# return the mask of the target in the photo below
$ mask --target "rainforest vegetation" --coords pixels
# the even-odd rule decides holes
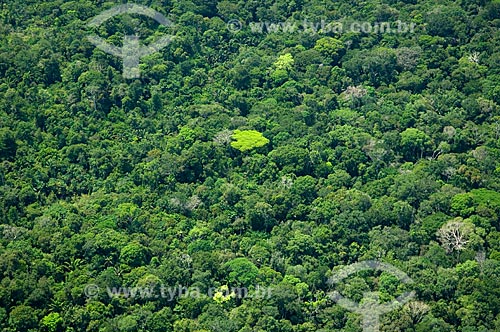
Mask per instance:
[[[99,0],[1,0],[0,5],[0,331],[5,332],[147,332],[314,332],[362,332],[362,316],[337,304],[329,294],[334,290],[359,303],[367,292],[377,292],[384,303],[407,291],[415,291],[412,301],[380,317],[380,331],[423,332],[500,332],[500,0],[325,0],[147,0],[135,2],[156,10],[174,23],[169,28],[144,15],[125,14],[114,16],[98,27],[88,27],[88,20],[122,2]],[[125,35],[137,34],[144,44],[167,35],[175,36],[166,47],[139,60],[140,78],[124,78],[122,58],[104,52],[86,38],[93,33],[119,47]],[[254,31],[255,23],[307,22],[404,22],[414,29],[390,33],[354,31]],[[388,272],[361,271],[334,285],[329,280],[338,269],[367,260],[386,262],[408,275],[412,283],[403,283]],[[158,289],[179,286],[206,292],[215,288],[214,296],[109,296],[108,288]],[[266,298],[238,297],[226,290],[236,287],[271,289]]]

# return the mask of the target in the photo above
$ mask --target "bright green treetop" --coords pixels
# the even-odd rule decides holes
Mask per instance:
[[[243,152],[244,151],[250,150],[254,148],[261,147],[269,143],[269,140],[263,136],[260,132],[253,130],[245,130],[243,131],[239,130],[235,130],[232,137],[236,141],[231,142],[231,146]]]

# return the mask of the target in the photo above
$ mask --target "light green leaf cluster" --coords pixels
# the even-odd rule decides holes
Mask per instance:
[[[263,136],[260,132],[253,130],[245,130],[243,131],[239,130],[235,130],[232,137],[235,141],[231,142],[232,147],[241,151],[247,151],[255,148],[264,146],[269,143],[269,140]]]

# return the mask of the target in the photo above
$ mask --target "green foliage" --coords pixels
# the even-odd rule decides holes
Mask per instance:
[[[395,51],[391,49],[383,47],[370,50],[362,50],[346,55],[348,57],[343,64],[343,68],[345,68],[350,78],[357,83],[362,83],[366,82],[369,84],[377,87],[383,84],[387,84],[391,82],[395,79],[397,72],[397,57]]]
[[[0,160],[8,159],[14,157],[17,149],[17,146],[13,132],[4,128],[3,128],[1,129],[0,130]]]
[[[269,143],[269,140],[262,135],[262,134],[255,130],[235,130],[232,137],[235,141],[231,142],[232,147],[239,150],[243,152],[256,148],[264,146]]]
[[[34,310],[30,307],[25,305],[20,305],[11,309],[9,317],[9,326],[11,327],[16,331],[22,332],[26,332],[36,327],[38,321],[35,314]]]
[[[281,55],[280,55],[273,65],[276,70],[280,70],[289,71],[293,68],[294,60],[292,54],[288,53],[285,54]]]
[[[334,62],[338,61],[344,50],[344,44],[341,40],[330,37],[324,37],[318,40],[317,39],[314,49],[329,59],[331,59],[330,62]]]
[[[51,332],[59,332],[63,331],[63,320],[59,313],[51,313],[46,316],[42,318],[40,325],[41,325],[42,331]]]
[[[258,268],[250,261],[246,258],[240,257],[227,262],[224,266],[229,271],[228,280],[231,285],[235,285],[249,287],[254,285],[257,276],[259,272]]]
[[[280,55],[277,60],[273,64],[273,68],[271,72],[270,76],[274,82],[280,84],[284,82],[288,79],[291,70],[292,70],[294,63],[294,59],[291,53],[285,53],[287,54]]]
[[[415,160],[419,159],[423,157],[430,144],[430,137],[424,132],[418,129],[414,128],[408,128],[401,133],[401,144],[407,158],[411,160]]]
[[[474,189],[469,193],[457,194],[452,198],[451,207],[451,211],[463,217],[467,217],[477,211],[492,217],[498,215],[500,212],[500,194],[494,191],[486,189]]]
[[[328,280],[335,268],[368,259],[389,262],[408,274],[414,282],[405,288],[391,274],[362,271],[334,289],[359,302],[365,295],[379,290],[382,300],[390,300],[407,289],[417,291],[414,303],[381,316],[380,331],[500,331],[500,33],[500,1],[472,0],[434,3],[428,0],[342,2],[309,0],[244,1],[208,0],[138,1],[170,18],[176,27],[168,28],[143,15],[120,14],[92,30],[84,24],[116,3],[109,1],[30,1],[8,0],[0,5],[0,332],[68,331],[183,331],[279,331],[284,332],[361,331],[361,316],[334,304],[328,296],[333,289]],[[171,33],[175,37],[167,47],[140,60],[141,77],[129,80],[122,76],[123,60],[93,47],[86,37],[93,32],[120,48],[124,36],[137,34],[145,45]],[[335,33],[312,18],[329,22],[389,23],[397,30],[399,24],[414,24],[412,31]],[[199,290],[205,296],[109,296],[107,286],[157,292],[178,286]],[[230,296],[231,287],[244,286],[253,292],[258,284],[270,288],[268,298]],[[95,297],[86,295],[87,285],[97,285],[101,290]],[[241,30],[227,29],[229,20],[241,21]]]
[[[140,266],[146,263],[147,259],[147,251],[145,247],[138,243],[131,243],[122,248],[120,255],[120,261],[127,265],[131,267],[135,267]]]
[[[451,208],[453,212],[461,216],[466,217],[471,215],[474,211],[473,200],[472,196],[468,193],[463,193],[465,194],[458,194],[452,198]]]

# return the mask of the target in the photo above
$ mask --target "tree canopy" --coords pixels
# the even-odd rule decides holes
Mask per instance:
[[[55,0],[37,1],[3,0],[0,6],[0,332],[165,332],[262,332],[353,332],[362,330],[362,317],[334,302],[333,290],[355,301],[391,301],[408,290],[416,292],[412,301],[380,317],[380,331],[422,332],[435,331],[500,331],[500,15],[500,0],[321,1],[135,0],[160,14],[152,17],[121,12],[94,28],[88,22],[125,1]],[[149,46],[169,35],[174,38],[162,49],[139,59],[137,77],[123,76],[123,68],[137,63],[103,51],[88,40],[92,34],[120,50],[125,41]],[[413,280],[407,285],[385,271],[361,271],[332,286],[333,274],[354,263],[373,260],[390,264]],[[162,15],[173,23],[169,26],[155,20]]]

